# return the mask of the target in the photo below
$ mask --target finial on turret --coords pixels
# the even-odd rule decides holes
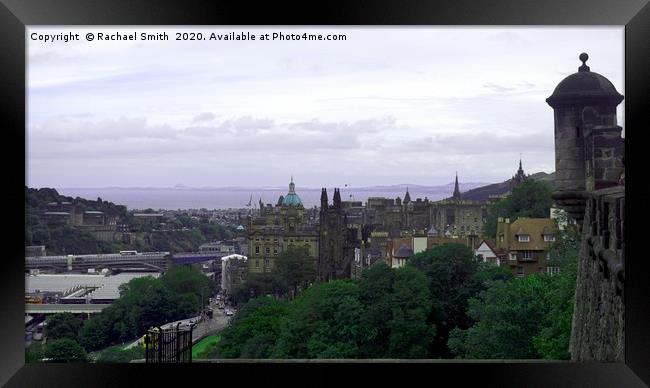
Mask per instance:
[[[579,72],[588,72],[590,71],[590,67],[586,65],[586,61],[590,58],[589,57],[587,53],[581,53],[579,56],[580,61],[582,61],[582,65],[578,68]]]

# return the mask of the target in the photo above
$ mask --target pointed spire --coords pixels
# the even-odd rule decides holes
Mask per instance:
[[[338,188],[335,188],[333,199],[334,208],[339,209],[341,206],[341,200],[340,193]]]
[[[412,201],[411,200],[408,188],[408,184],[406,188],[406,193],[404,197],[403,204],[405,205]]]
[[[322,188],[321,197],[321,211],[326,211],[328,208],[328,197],[327,193],[326,188]]]
[[[458,175],[456,170],[455,186],[453,194],[453,198],[457,200],[460,200],[461,192],[460,194],[458,179]]]

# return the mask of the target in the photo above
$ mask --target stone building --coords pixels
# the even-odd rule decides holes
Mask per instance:
[[[467,200],[463,200],[459,189],[458,178],[456,174],[455,187],[452,197],[441,201],[434,202],[431,206],[431,225],[439,235],[450,237],[468,237],[473,241],[471,249],[475,249],[478,245],[487,213],[487,208],[485,203],[477,201]]]
[[[511,224],[509,219],[498,218],[496,237],[496,254],[505,258],[501,261],[501,265],[510,268],[516,277],[522,277],[534,273],[545,272],[556,273],[556,267],[550,266],[548,252],[551,245],[555,240],[557,229],[555,221],[550,218],[534,218],[520,217]]]
[[[431,204],[427,198],[424,199],[418,198],[414,201],[410,201],[410,196],[407,189],[405,198],[409,198],[403,206],[403,229],[418,231],[424,231],[428,230],[431,224]]]
[[[342,203],[339,189],[335,187],[333,197],[333,204],[329,205],[327,192],[326,188],[322,188],[319,227],[319,248],[317,268],[317,279],[324,281],[351,277],[352,263],[355,258],[355,249],[361,249],[361,242],[360,229],[351,225]],[[354,204],[350,203],[348,209],[352,209]]]
[[[83,210],[77,204],[63,201],[65,202],[51,202],[47,204],[46,211],[42,214],[46,222],[52,224],[65,224],[71,226],[83,225]]]
[[[572,217],[581,228],[582,240],[576,289],[576,297],[569,350],[574,361],[605,361],[624,362],[624,334],[625,322],[624,313],[625,250],[624,227],[625,203],[625,188],[618,183],[623,171],[624,140],[621,136],[622,128],[617,125],[616,108],[624,98],[607,78],[590,70],[586,63],[588,55],[583,53],[578,57],[582,63],[577,72],[564,78],[546,101],[554,110],[556,172],[554,198],[555,203]]]
[[[247,261],[247,257],[239,254],[230,254],[232,255],[225,256],[221,258],[221,289],[225,291],[226,295],[231,295],[234,290],[236,290],[239,285],[241,285],[246,277],[248,269]]]
[[[319,235],[317,226],[310,222],[310,212],[305,209],[299,196],[295,190],[295,185],[292,177],[289,187],[289,191],[276,206],[269,204],[265,206],[260,199],[260,211],[258,216],[251,218],[248,230],[248,270],[257,273],[271,271],[278,256],[289,248],[303,246],[309,251],[309,260],[313,260],[315,265],[318,255],[318,241]]]

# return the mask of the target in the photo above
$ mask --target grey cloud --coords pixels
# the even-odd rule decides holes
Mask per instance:
[[[321,122],[320,120],[316,119],[306,122],[295,123],[288,125],[289,129],[294,130],[317,132],[338,133],[354,132],[357,133],[374,133],[382,131],[397,129],[396,123],[396,119],[391,116],[381,118],[379,119],[368,119],[360,120],[350,123],[346,121],[340,122]]]
[[[209,112],[205,112],[198,115],[193,118],[191,122],[193,124],[199,122],[207,121],[211,121],[215,119],[216,117],[213,113]]]
[[[392,118],[362,120],[352,123],[331,123],[314,120],[300,124],[310,126],[310,130],[299,131],[295,130],[295,124],[277,124],[271,119],[257,119],[250,116],[243,116],[210,126],[194,126],[179,130],[172,129],[169,125],[150,126],[144,118],[122,118],[118,120],[104,120],[96,122],[73,120],[69,118],[61,118],[57,121],[51,120],[44,125],[28,130],[28,145],[30,142],[30,158],[38,159],[49,158],[80,158],[95,157],[99,154],[107,158],[112,158],[172,155],[222,154],[235,153],[239,155],[244,151],[249,154],[264,153],[305,155],[324,150],[343,150],[358,149],[363,145],[358,136],[365,132],[392,128],[396,121]]]
[[[457,155],[497,155],[509,153],[528,152],[552,152],[554,142],[552,133],[539,132],[516,135],[510,134],[498,134],[482,131],[473,133],[452,133],[425,137],[388,146],[398,148],[402,152],[422,152],[426,151]]]
[[[250,116],[245,116],[232,120],[228,120],[221,125],[226,128],[232,129],[243,132],[253,131],[261,129],[268,129],[272,127],[274,121],[269,119],[257,119]]]
[[[34,140],[73,143],[77,143],[92,140],[121,140],[135,138],[141,138],[166,139],[175,138],[178,134],[168,125],[161,125],[149,126],[145,118],[132,118],[106,119],[94,122],[88,121],[73,120],[67,117],[56,119],[51,119],[36,127],[29,129],[30,135]]]

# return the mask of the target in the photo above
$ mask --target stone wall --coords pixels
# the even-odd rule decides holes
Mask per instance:
[[[624,228],[624,187],[620,186],[588,193],[582,232],[582,243],[576,290],[576,298],[570,345],[571,360],[580,361],[597,361],[624,362],[624,263],[625,259]]]

